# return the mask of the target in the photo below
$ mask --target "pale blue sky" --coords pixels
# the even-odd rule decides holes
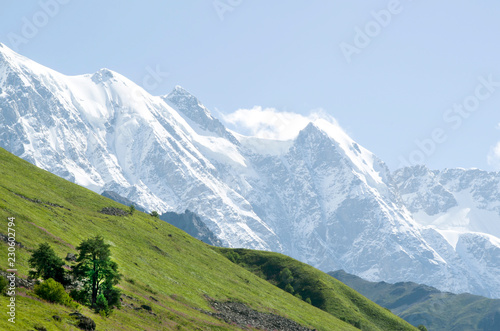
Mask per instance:
[[[114,70],[142,85],[150,70],[157,68],[168,75],[149,88],[152,94],[166,94],[176,85],[181,85],[200,98],[209,109],[228,114],[240,108],[262,107],[305,114],[320,107],[337,119],[353,138],[379,156],[394,170],[401,164],[401,157],[423,162],[432,168],[459,167],[476,167],[489,170],[500,169],[500,159],[487,156],[500,139],[500,86],[483,86],[478,77],[500,82],[500,2],[491,0],[402,1],[280,1],[246,0],[120,1],[72,0],[8,1],[2,0],[0,19],[0,41],[31,59],[66,74],[90,73],[104,67]],[[348,62],[341,49],[342,42],[355,47],[356,27],[370,29],[369,45],[358,44],[358,53],[353,54]],[[390,23],[378,24],[372,13],[390,8]],[[446,110],[465,100],[472,112],[452,113]],[[219,14],[213,3],[230,5],[231,9]],[[428,144],[419,148],[414,140],[430,142],[434,130],[434,148]],[[31,22],[40,26],[34,33],[25,27]],[[57,3],[59,8],[40,5]],[[14,35],[25,38],[21,43]],[[423,157],[426,147],[430,152]]]

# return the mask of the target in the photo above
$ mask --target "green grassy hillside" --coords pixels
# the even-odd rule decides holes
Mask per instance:
[[[235,263],[276,286],[284,288],[280,274],[285,268],[290,270],[293,279],[290,283],[293,289],[293,293],[304,300],[310,299],[311,304],[329,313],[338,318],[364,330],[413,330],[409,325],[403,326],[400,319],[385,309],[372,302],[339,281],[320,271],[308,265],[281,254],[269,252],[240,249],[215,248]]]
[[[123,277],[119,286],[123,291],[123,307],[113,312],[110,317],[104,318],[83,307],[78,308],[81,312],[95,321],[99,330],[237,330],[242,328],[206,314],[202,311],[214,311],[208,298],[223,302],[228,301],[243,303],[257,311],[285,316],[307,327],[319,330],[357,330],[353,326],[287,293],[232,262],[209,246],[166,223],[143,213],[136,212],[131,216],[110,216],[98,212],[105,207],[127,208],[122,205],[48,173],[0,149],[0,233],[7,234],[7,217],[15,217],[16,240],[22,244],[24,248],[17,247],[16,266],[20,277],[26,277],[29,269],[27,263],[30,248],[34,248],[44,242],[49,242],[59,256],[65,257],[67,253],[76,253],[75,247],[84,239],[100,234],[111,247],[112,257],[118,264]],[[42,326],[49,330],[76,330],[75,320],[70,317],[71,310],[63,306],[47,303],[32,297],[29,291],[19,287],[17,299],[15,329],[8,321],[5,313],[0,314],[0,330],[30,330]],[[345,318],[359,318],[370,322],[365,330],[382,330],[388,314],[380,314],[380,309],[365,310],[364,307],[376,307],[363,297],[357,296],[352,300],[353,292],[344,287],[335,286],[329,287],[334,282],[325,282],[325,291],[330,291],[337,301],[331,306],[342,310]],[[2,241],[0,245],[0,268],[7,269],[7,244]],[[394,317],[394,330],[408,330],[412,328],[405,322]],[[8,297],[0,296],[0,309],[6,309]],[[140,309],[141,305],[149,305],[153,311]],[[53,315],[61,316],[61,321],[54,320]]]
[[[429,330],[438,331],[456,331],[469,330],[496,331],[500,330],[500,300],[487,298],[469,294],[457,294],[442,292],[433,287],[409,282],[402,282],[394,284],[390,284],[383,282],[370,282],[342,271],[336,271],[329,274],[355,289],[378,304],[389,309],[396,314],[414,325],[424,324]]]

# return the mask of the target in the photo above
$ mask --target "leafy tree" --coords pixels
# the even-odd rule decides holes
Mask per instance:
[[[118,266],[115,261],[111,261],[111,267],[112,275],[111,277],[107,277],[106,281],[102,284],[101,289],[102,289],[102,293],[107,301],[108,305],[110,308],[114,306],[119,307],[121,306],[120,300],[121,294],[120,290],[114,286],[119,282],[120,276],[118,272]]]
[[[64,263],[63,259],[57,256],[51,246],[47,243],[43,243],[34,251],[33,251],[32,255],[28,261],[30,267],[34,269],[29,272],[29,276],[36,279],[40,277],[46,280],[51,278],[60,283],[64,284],[66,283],[64,271],[63,267]]]
[[[154,210],[149,214],[152,216],[156,218],[159,218],[159,213],[155,210]]]
[[[118,271],[118,265],[110,259],[110,245],[104,243],[104,239],[100,236],[97,236],[83,241],[77,248],[79,252],[77,260],[77,264],[74,269],[75,276],[83,282],[83,290],[79,293],[73,293],[74,297],[78,297],[81,301],[89,303],[91,307],[96,308],[97,298],[101,293],[106,298],[107,302],[112,301],[116,301],[116,295],[117,291],[113,286],[117,284],[120,278]],[[109,299],[106,295],[110,296]]]
[[[50,278],[39,284],[34,286],[34,293],[41,298],[50,302],[57,303],[72,307],[74,304],[72,300],[68,294],[65,290],[62,284],[58,282],[51,278]]]
[[[294,290],[293,286],[291,284],[287,284],[284,289],[286,291],[292,294],[293,294]]]
[[[292,283],[294,279],[291,271],[287,268],[286,268],[282,270],[279,275],[280,279],[284,286],[285,286]]]
[[[311,299],[309,298],[310,297],[306,298],[305,302],[311,305],[312,305]]]
[[[133,215],[136,209],[134,205],[130,205],[129,208],[129,214],[132,215]]]

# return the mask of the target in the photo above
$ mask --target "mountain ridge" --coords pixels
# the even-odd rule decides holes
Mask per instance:
[[[482,236],[462,240],[461,252],[457,253],[439,231],[419,225],[405,206],[398,187],[386,165],[372,153],[355,142],[335,123],[321,118],[305,124],[295,139],[285,142],[247,137],[231,133],[192,95],[180,87],[169,97],[154,97],[119,74],[102,71],[96,84],[89,75],[70,77],[42,72],[30,72],[30,65],[20,63],[22,73],[0,64],[0,87],[3,91],[0,97],[0,146],[49,171],[98,192],[113,191],[151,210],[182,213],[189,210],[201,216],[210,230],[227,246],[268,250],[283,253],[325,271],[343,269],[371,280],[426,282],[441,289],[457,292],[467,291],[500,298],[500,281],[495,278],[498,273],[495,246],[490,248]],[[481,261],[481,254],[487,252],[488,259]],[[14,84],[5,84],[6,78]]]
[[[426,326],[428,330],[443,331],[477,330],[488,331],[497,331],[500,326],[500,300],[487,298],[468,294],[455,294],[442,292],[433,287],[409,282],[402,282],[394,284],[383,282],[374,283],[366,281],[358,277],[341,270],[327,273],[370,299],[393,312],[415,326],[422,324]]]

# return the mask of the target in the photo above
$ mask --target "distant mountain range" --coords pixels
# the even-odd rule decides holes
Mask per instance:
[[[468,330],[495,331],[500,330],[500,300],[487,298],[469,294],[454,294],[440,291],[435,288],[410,282],[402,282],[394,284],[383,282],[370,282],[342,271],[329,272],[329,274],[378,304],[386,308],[415,326],[425,325],[429,331],[459,331]]]
[[[107,69],[81,76],[66,76],[37,64],[0,44],[0,146],[40,167],[99,193],[110,190],[151,211],[184,213],[187,209],[196,214],[225,246],[270,250],[286,254],[325,271],[341,269],[373,281],[411,281],[428,284],[450,292],[469,292],[496,298],[500,298],[500,241],[488,225],[471,226],[481,221],[473,221],[451,240],[441,225],[454,222],[427,222],[441,226],[423,226],[420,210],[434,216],[467,206],[468,200],[457,200],[463,190],[472,189],[464,179],[462,186],[439,180],[430,186],[433,196],[418,195],[417,190],[427,190],[427,181],[414,181],[420,168],[404,169],[392,174],[383,161],[351,139],[338,125],[322,119],[306,124],[293,140],[283,141],[244,136],[229,130],[195,97],[179,86],[166,96],[153,96],[123,76]],[[478,193],[477,208],[493,215],[500,200],[492,196],[489,204],[482,204],[481,196],[488,196],[489,188],[485,183],[483,195]],[[485,173],[487,177],[500,177],[497,173]],[[447,191],[455,198],[456,206]]]

